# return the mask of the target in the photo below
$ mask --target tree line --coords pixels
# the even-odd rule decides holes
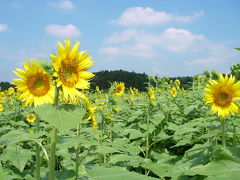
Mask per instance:
[[[112,83],[116,81],[117,82],[123,82],[125,83],[125,87],[128,88],[133,87],[139,89],[139,91],[146,91],[149,83],[154,87],[155,87],[155,83],[153,79],[149,77],[146,73],[142,73],[130,72],[123,70],[113,70],[115,71],[102,70],[104,71],[94,72],[95,76],[91,81],[91,89],[95,89],[97,85],[101,89],[106,89],[110,88]],[[179,79],[182,87],[187,88],[191,87],[191,82],[193,81],[193,77],[187,76],[185,77],[169,77],[171,78],[166,77],[167,81]],[[6,81],[4,82],[0,82],[1,91],[5,91],[6,90],[10,87],[14,87],[14,85]],[[155,76],[154,79],[159,79],[159,77]]]
[[[152,78],[145,73],[127,72],[129,71],[121,70],[116,70],[112,71],[104,70],[105,71],[94,72],[95,76],[91,81],[91,88],[94,89],[97,85],[101,89],[106,89],[110,88],[112,83],[115,81],[119,82],[123,82],[125,83],[125,87],[128,88],[133,87],[138,89],[141,91],[146,91],[149,83],[154,87],[156,86],[156,81],[155,83],[153,79],[157,80],[160,78],[156,76]],[[175,81],[176,79],[180,80],[181,84],[182,87],[187,88],[191,87],[192,81],[193,81],[193,77],[189,76],[184,76],[186,77],[165,77],[166,81],[171,81],[171,80]]]

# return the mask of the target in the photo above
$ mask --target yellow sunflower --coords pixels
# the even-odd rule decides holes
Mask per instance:
[[[174,86],[171,90],[171,95],[174,97],[176,97],[177,93],[177,91],[175,87]]]
[[[85,98],[86,107],[88,112],[88,116],[87,121],[88,119],[91,123],[93,130],[96,131],[98,127],[98,125],[97,121],[95,117],[96,117],[95,112],[96,114],[97,107],[91,104],[91,103],[88,98]]]
[[[180,89],[180,82],[177,78],[175,81],[176,87],[178,89]]]
[[[0,105],[0,111],[1,113],[4,109],[4,107],[1,103]]]
[[[130,87],[129,91],[130,89],[130,94],[133,95],[134,95],[134,91],[132,87]]]
[[[6,96],[4,92],[0,92],[0,98],[4,98]]]
[[[114,82],[115,88],[115,95],[117,96],[121,96],[124,92],[125,88],[125,84],[122,82]]]
[[[96,86],[96,90],[100,95],[101,93],[99,86]]]
[[[21,78],[22,79],[14,79],[15,82],[12,84],[15,84],[19,94],[19,98],[25,102],[25,105],[32,105],[37,106],[43,104],[53,103],[53,97],[54,89],[51,83],[51,78],[47,72],[38,64],[34,62],[31,65],[30,63],[26,61],[24,68],[25,70],[20,69],[16,69],[16,71],[14,71],[15,74]]]
[[[150,99],[155,99],[155,94],[154,90],[150,89],[148,92],[148,95]]]
[[[217,113],[219,117],[224,118],[228,117],[230,113],[234,115],[235,114],[237,113],[239,108],[236,104],[236,100],[240,100],[240,82],[235,83],[235,78],[231,74],[229,78],[226,74],[224,78],[222,74],[220,74],[219,79],[218,81],[212,80],[209,81],[209,84],[207,84],[207,88],[203,89],[205,90],[205,95],[206,105],[211,106],[211,110],[212,114],[213,114]]]
[[[8,91],[7,91],[9,95],[13,94],[15,91],[13,87],[8,88]]]
[[[78,52],[80,43],[81,42],[77,41],[72,49],[71,48],[71,43],[69,39],[65,41],[66,46],[64,47],[59,41],[58,44],[58,56],[54,55],[56,54],[51,54],[50,57],[51,57],[53,66],[55,70],[54,76],[56,77],[56,82],[58,87],[62,86],[62,90],[65,98],[69,98],[69,97],[73,99],[76,97],[80,97],[83,95],[77,90],[80,89],[89,89],[90,83],[87,81],[93,77],[95,75],[87,71],[93,64],[93,61],[91,61],[91,57],[88,56],[89,53],[87,53],[84,51]]]
[[[28,116],[27,114],[26,120],[30,123],[31,123],[35,122],[36,118],[37,117],[33,114],[29,114]]]

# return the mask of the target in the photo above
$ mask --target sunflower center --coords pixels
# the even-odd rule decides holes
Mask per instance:
[[[27,84],[29,90],[34,96],[38,96],[40,97],[46,95],[50,89],[50,79],[48,75],[46,74],[38,73],[33,75],[28,79]]]
[[[64,69],[64,75],[66,78],[67,79],[71,78],[73,74],[73,72],[72,68],[71,68],[67,67],[69,68]]]
[[[219,96],[220,99],[224,99],[228,98],[229,95],[225,93],[220,93]]]
[[[223,107],[227,106],[231,103],[232,99],[232,95],[230,90],[228,88],[224,87],[221,88],[217,91],[215,97],[214,95],[214,100],[215,104],[217,104],[219,106]]]
[[[117,94],[118,93],[122,91],[122,87],[120,86],[119,85],[116,89]]]
[[[66,61],[62,61],[60,69],[59,74],[60,79],[64,86],[66,86],[70,88],[74,87],[77,84],[78,80],[78,70],[77,65],[75,61],[65,60]]]

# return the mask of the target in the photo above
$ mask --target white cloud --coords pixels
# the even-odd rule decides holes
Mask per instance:
[[[104,47],[101,48],[99,52],[106,55],[107,58],[111,57],[112,58],[118,56],[131,56],[140,58],[145,59],[150,59],[154,58],[162,61],[166,61],[165,65],[168,64],[168,60],[173,62],[175,58],[180,59],[181,62],[178,62],[182,72],[180,73],[190,72],[194,74],[197,72],[199,73],[206,69],[213,69],[222,72],[226,72],[226,66],[230,67],[230,65],[235,63],[238,53],[234,50],[229,48],[222,44],[218,44],[209,40],[203,35],[199,34],[195,34],[186,29],[168,28],[163,31],[156,33],[149,33],[145,31],[141,30],[131,29],[127,29],[121,32],[116,32],[104,40]],[[163,72],[164,66],[161,69],[161,74],[158,70],[158,66],[154,66],[154,73],[165,75],[169,72]],[[172,61],[169,57],[173,58]],[[188,61],[185,60],[187,57]]]
[[[151,8],[147,7],[146,8],[140,7],[132,7],[134,8],[129,8],[125,10],[119,19],[118,21],[117,19],[118,24],[126,26],[131,26],[146,25],[150,25],[162,24],[168,22],[172,19],[172,15],[166,13],[161,11],[155,11]]]
[[[8,25],[6,24],[0,24],[0,32],[6,31],[8,29]]]
[[[183,62],[187,65],[192,66],[201,66],[207,68],[209,68],[217,66],[222,66],[229,62],[233,61],[238,54],[237,53],[234,49],[230,49],[220,44],[212,43],[214,42],[209,42],[208,44],[206,43],[205,47],[208,51],[206,56],[202,58],[198,58],[190,61],[187,61]]]
[[[204,13],[203,11],[199,12],[196,12],[192,15],[184,16],[167,13],[163,11],[156,11],[153,9],[149,7],[143,8],[145,7],[133,7],[125,10],[118,20],[112,21],[114,22],[121,25],[126,26],[139,26],[143,25],[150,26],[167,23],[173,21],[180,22],[184,23],[193,21],[200,17],[201,17],[205,14]]]
[[[150,46],[154,46],[165,50],[177,52],[181,52],[190,48],[191,48],[194,43],[198,42],[198,43],[205,40],[204,36],[200,35],[196,35],[187,30],[181,29],[171,28],[169,28],[162,32],[163,33],[153,34],[147,33],[143,31],[139,31],[131,29],[126,30],[122,32],[116,32],[105,40],[104,42],[110,44],[125,43],[134,42],[132,43],[144,44]]]
[[[204,11],[199,11],[201,12],[196,12],[191,16],[175,16],[175,18],[174,19],[178,22],[186,23],[191,22],[199,18],[200,17],[204,16]]]
[[[153,49],[151,45],[142,43],[137,43],[133,45],[133,46],[125,48],[127,49],[125,50],[129,53],[128,54],[138,57],[147,59],[155,57],[155,54]]]
[[[73,1],[67,0],[62,0],[58,2],[50,2],[49,4],[54,7],[65,10],[73,9],[74,7],[73,3],[71,2]]]
[[[116,43],[125,42],[133,39],[134,38],[138,37],[139,35],[139,31],[131,29],[128,29],[124,31],[119,33],[120,32],[116,32],[104,41],[106,43]]]
[[[192,61],[186,61],[185,64],[187,65],[191,65],[189,66],[194,65],[198,65],[206,67],[210,67],[217,64],[224,59],[219,59],[216,57],[204,57],[206,58],[202,58],[196,59]]]
[[[204,40],[204,36],[200,35],[195,35],[190,32],[187,30],[181,29],[169,28],[167,29],[166,29],[160,37],[159,40],[160,45],[161,43],[162,48],[171,51],[179,52],[189,49],[194,42]]]
[[[64,26],[53,24],[47,26],[46,25],[45,30],[48,34],[53,35],[59,37],[67,38],[70,37],[76,37],[80,35],[80,30],[79,32],[78,28],[71,24]]]
[[[104,54],[115,55],[120,55],[121,53],[121,51],[119,47],[110,46],[107,46],[100,48],[99,52]]]
[[[100,48],[99,52],[108,55],[118,56],[129,55],[145,59],[147,59],[155,57],[155,54],[153,50],[151,45],[147,44],[140,43],[136,43],[132,45],[113,46],[105,46],[101,48]]]

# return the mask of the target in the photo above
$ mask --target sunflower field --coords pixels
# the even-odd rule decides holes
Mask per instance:
[[[203,180],[240,179],[240,118],[239,113],[240,83],[235,76],[206,71],[205,73],[195,76],[190,89],[182,89],[180,80],[170,81],[163,79],[154,79],[156,82],[154,86],[149,83],[147,92],[141,92],[135,88],[126,88],[124,82],[113,82],[109,90],[102,90],[97,86],[95,90],[90,90],[90,84],[94,74],[88,71],[94,63],[88,53],[84,51],[79,51],[79,44],[78,40],[72,48],[70,40],[66,40],[64,44],[58,43],[58,53],[50,55],[51,62],[41,59],[31,59],[25,62],[23,69],[17,69],[13,72],[18,76],[12,81],[16,87],[0,92],[0,180],[25,179],[68,180],[72,179],[93,180],[155,180],[159,179],[170,180]]]

